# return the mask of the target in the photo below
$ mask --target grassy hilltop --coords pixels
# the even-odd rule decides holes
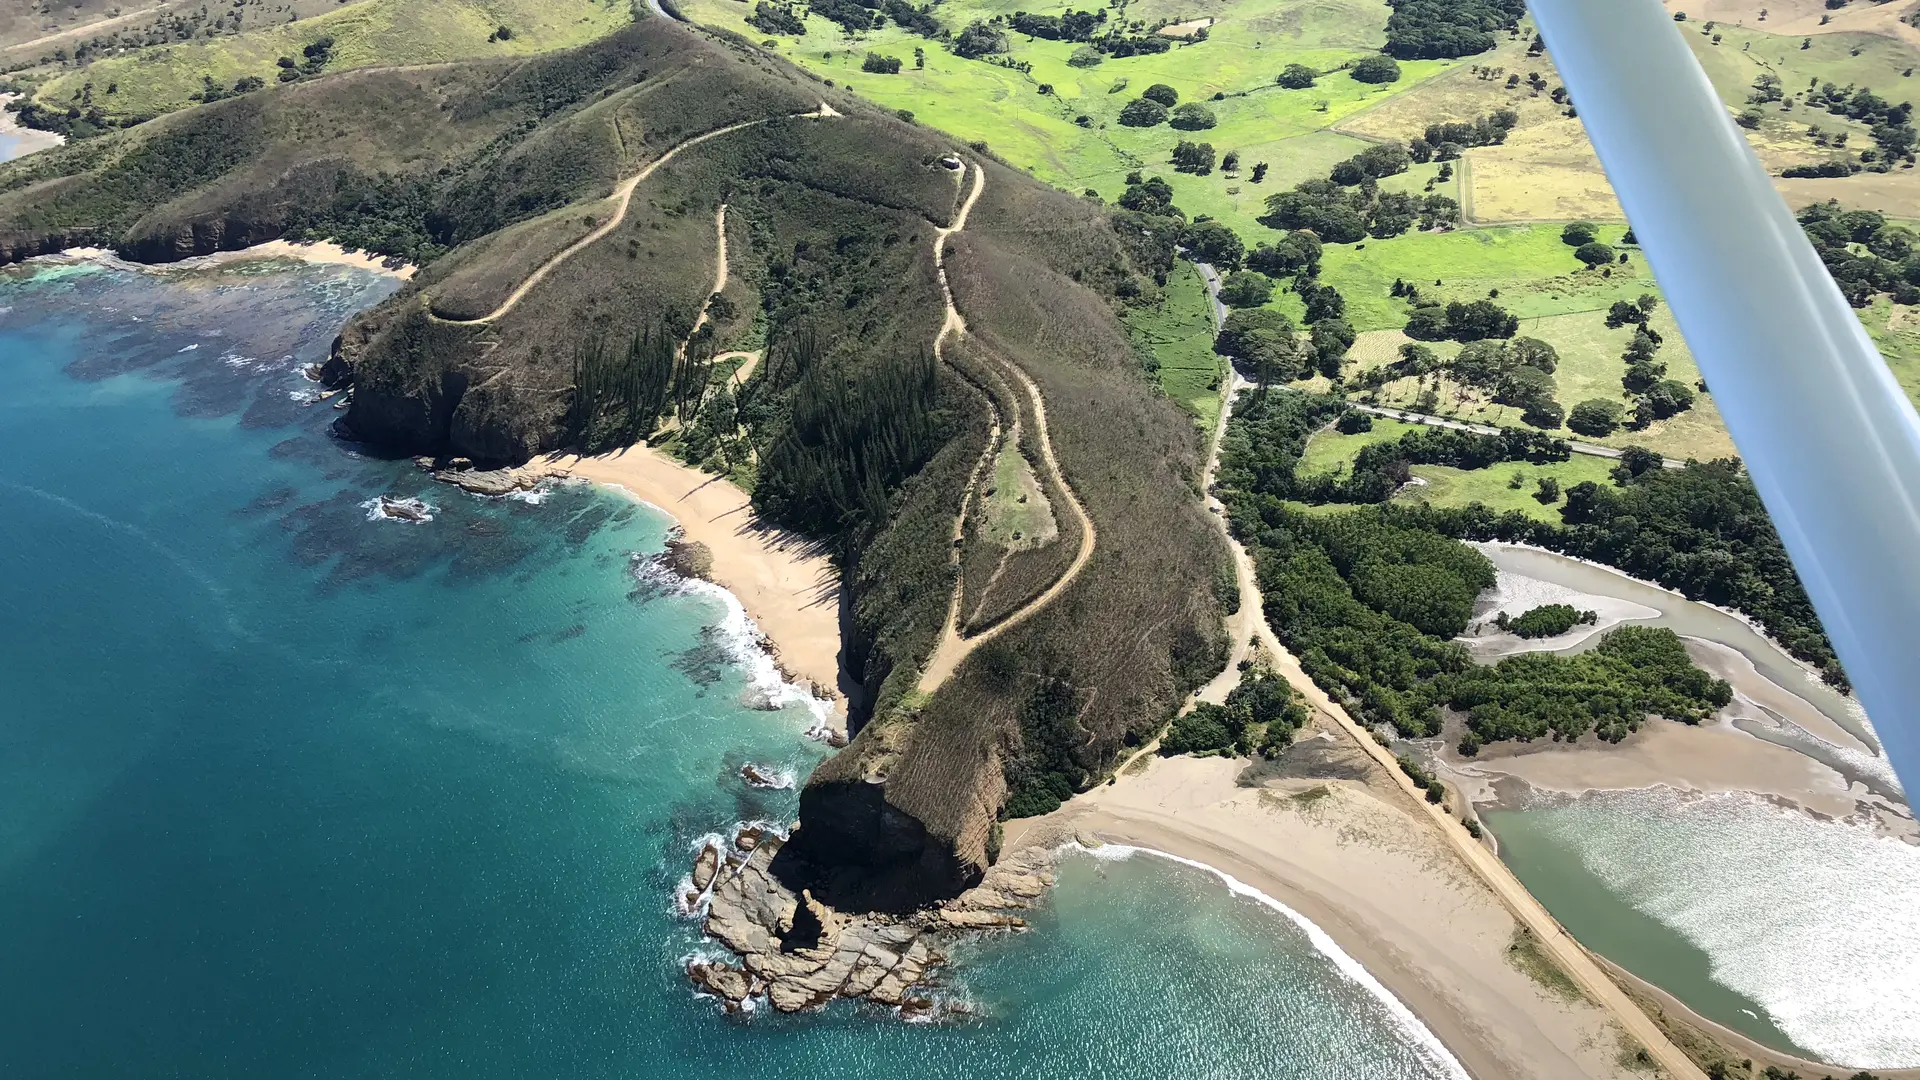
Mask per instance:
[[[110,126],[153,117],[204,99],[209,89],[227,94],[250,79],[270,84],[291,77],[374,66],[434,64],[476,58],[526,56],[586,43],[632,21],[627,0],[357,0],[349,4],[291,5],[244,0],[208,21],[201,12],[183,9],[150,24],[107,26],[95,33],[55,45],[62,64],[50,53],[14,79],[32,90],[32,103],[56,117],[74,110],[95,126]]]

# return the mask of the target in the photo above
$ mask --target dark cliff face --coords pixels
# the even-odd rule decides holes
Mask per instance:
[[[284,232],[284,218],[279,212],[251,213],[243,209],[181,221],[165,221],[130,233],[115,244],[117,254],[130,261],[153,264],[166,263],[226,251],[232,251],[281,238]]]
[[[447,323],[430,316],[417,293],[404,291],[349,325],[337,340],[320,376],[329,385],[353,385],[351,404],[343,425],[357,439],[398,455],[465,456],[486,464],[520,464],[545,446],[529,443],[506,426],[516,417],[508,410],[478,408],[472,382],[472,363],[486,351],[484,328]]]
[[[804,889],[832,907],[844,911],[907,912],[954,897],[979,882],[987,866],[983,857],[968,858],[949,840],[931,835],[922,820],[888,802],[885,783],[859,778],[824,780],[816,778],[803,789],[799,811],[802,824],[775,859],[771,868],[780,881],[796,893]]]

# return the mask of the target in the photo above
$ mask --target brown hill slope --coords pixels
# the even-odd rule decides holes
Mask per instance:
[[[999,817],[1048,810],[1154,732],[1224,658],[1214,582],[1225,554],[1197,498],[1201,434],[1146,376],[1115,316],[1118,297],[1152,289],[1167,252],[1139,251],[1099,205],[1060,195],[976,152],[836,91],[745,44],[652,19],[588,47],[541,59],[323,77],[219,102],[0,171],[0,246],[11,259],[86,239],[156,262],[285,235],[331,238],[424,263],[408,287],[346,328],[327,376],[353,386],[349,433],[386,450],[510,462],[557,449],[597,450],[668,434],[691,457],[752,474],[756,512],[819,539],[839,560],[851,595],[842,660],[861,693],[853,745],[821,766],[802,794],[802,827],[782,854],[781,873],[846,906],[901,908],[950,895],[975,881],[994,855]],[[947,245],[947,274],[968,334],[954,356],[1004,372],[1006,384],[1044,399],[1023,404],[1022,452],[1045,467],[1050,502],[1083,505],[1097,538],[1079,573],[1050,593],[1066,559],[1023,564],[1007,627],[928,694],[914,690],[952,605],[954,520],[988,437],[988,400],[932,347],[947,315],[933,243],[982,174],[983,194]],[[713,355],[764,338],[765,359],[738,386],[711,366]],[[729,273],[725,294],[710,299],[721,206]]]

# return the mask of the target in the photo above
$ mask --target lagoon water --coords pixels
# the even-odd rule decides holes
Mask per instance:
[[[1747,793],[1689,794],[1656,788],[1539,799],[1526,808],[1488,813],[1504,861],[1577,940],[1669,991],[1705,1016],[1766,1043],[1854,1067],[1887,1068],[1920,1065],[1920,848],[1856,823],[1825,821]]]
[[[679,968],[700,937],[669,903],[698,837],[744,819],[790,819],[794,793],[748,789],[736,773],[748,759],[804,774],[818,758],[804,702],[768,710],[765,665],[724,594],[681,587],[643,571],[669,525],[661,515],[585,487],[561,487],[536,500],[485,501],[435,484],[408,464],[357,456],[326,431],[337,414],[299,375],[350,313],[390,291],[392,282],[346,268],[256,264],[160,274],[79,264],[14,274],[0,289],[0,821],[0,1062],[7,1077],[678,1077],[691,1074],[769,1077],[1444,1077],[1454,1073],[1291,924],[1198,871],[1150,859],[1070,859],[1035,934],[972,943],[945,992],[973,1002],[977,1020],[928,1028],[848,1005],[805,1016],[728,1018],[691,992]],[[373,513],[380,494],[423,499],[433,519],[418,525]]]

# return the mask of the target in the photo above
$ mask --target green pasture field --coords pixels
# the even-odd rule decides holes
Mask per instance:
[[[808,13],[804,37],[769,36],[745,23],[752,8],[735,0],[689,0],[682,8],[694,20],[736,31],[885,107],[912,111],[916,120],[970,142],[985,142],[995,154],[1059,188],[1077,193],[1092,188],[1110,200],[1121,192],[1125,174],[1134,170],[1165,175],[1179,190],[1210,182],[1217,190],[1228,178],[1222,173],[1192,178],[1173,175],[1167,157],[1180,139],[1211,142],[1221,152],[1239,148],[1248,168],[1263,155],[1277,169],[1265,186],[1278,191],[1359,150],[1364,142],[1334,135],[1307,145],[1290,144],[1457,64],[1422,60],[1403,64],[1399,83],[1369,87],[1335,71],[1309,90],[1291,91],[1274,86],[1273,77],[1290,62],[1330,71],[1377,50],[1383,40],[1386,6],[1369,0],[1324,0],[1305,4],[1276,0],[1224,5],[1207,41],[1177,45],[1165,54],[1106,60],[1093,68],[1075,68],[1066,61],[1082,44],[1009,35],[1009,59],[1031,63],[1031,73],[953,56],[944,46],[891,25],[849,38],[837,24]],[[1118,124],[1119,110],[1153,83],[1171,84],[1185,101],[1203,102],[1219,120],[1214,129],[1186,133],[1164,125],[1142,130]],[[958,1],[940,6],[938,16],[951,28],[1030,6],[1023,3]],[[902,71],[892,76],[861,71],[868,51],[902,59]],[[1164,6],[1166,15],[1129,7],[1129,19],[1207,15],[1208,11]],[[1255,198],[1234,226],[1245,229],[1264,208]],[[1305,149],[1316,165],[1301,172],[1293,163]],[[925,68],[915,67],[914,49],[924,50]]]
[[[1469,119],[1497,106],[1519,109],[1522,129],[1563,122],[1559,105],[1504,90],[1504,75],[1482,80],[1467,69],[1493,64],[1507,73],[1540,69],[1558,86],[1549,59],[1525,57],[1531,22],[1488,54],[1451,61],[1403,62],[1401,80],[1382,87],[1357,83],[1336,68],[1381,47],[1388,8],[1378,0],[1148,0],[1119,9],[1129,19],[1176,22],[1211,17],[1207,39],[1158,55],[1106,60],[1088,69],[1066,63],[1080,45],[1008,34],[1010,52],[997,59],[1029,63],[1031,72],[955,57],[944,46],[894,26],[850,36],[826,19],[807,13],[804,37],[769,36],[745,24],[751,5],[733,0],[688,0],[680,6],[692,19],[742,33],[839,85],[993,153],[1063,190],[1114,201],[1131,171],[1164,177],[1189,218],[1212,218],[1233,227],[1249,247],[1279,234],[1259,223],[1268,196],[1326,172],[1383,134],[1402,136],[1433,120]],[[1389,294],[1395,279],[1417,285],[1426,301],[1494,299],[1523,320],[1521,333],[1543,338],[1562,353],[1558,399],[1566,408],[1591,396],[1625,401],[1619,382],[1626,331],[1606,331],[1601,320],[1611,303],[1660,291],[1637,248],[1621,246],[1624,223],[1601,224],[1600,237],[1629,256],[1602,271],[1583,268],[1560,238],[1559,221],[1462,228],[1325,248],[1321,279],[1343,293],[1349,322],[1364,335],[1349,373],[1391,358],[1392,351],[1411,305]],[[1757,73],[1774,71],[1792,96],[1803,93],[1810,78],[1869,86],[1893,100],[1905,100],[1920,49],[1865,33],[1816,36],[1805,51],[1794,38],[1720,24],[1718,46],[1697,20],[1679,26],[1725,101],[1741,107]],[[1206,425],[1216,416],[1220,360],[1209,351],[1210,322],[1196,276],[1181,266],[1160,302],[1128,314],[1135,339],[1158,357],[1162,387]],[[1719,457],[1734,450],[1707,395],[1688,414],[1598,441],[1612,445],[1643,444],[1673,456]],[[1116,122],[1120,108],[1156,81],[1213,110],[1219,123],[1203,132],[1127,128]],[[1888,310],[1863,314],[1909,393],[1920,393],[1920,324],[1890,326]],[[1220,157],[1237,151],[1239,168],[1202,176],[1174,172],[1168,155],[1180,139],[1210,142]],[[1809,122],[1837,132],[1850,123],[1797,105],[1754,136],[1781,154]],[[952,0],[935,11],[955,31],[974,20],[1036,8],[1025,0]],[[1515,412],[1448,388],[1439,407],[1444,414],[1485,422],[1516,424]],[[1664,308],[1659,318],[1670,377],[1692,384],[1699,376]],[[1272,84],[1273,74],[1294,61],[1328,73],[1311,89],[1289,92]],[[1388,190],[1426,191],[1437,162],[1382,182]],[[1471,166],[1459,161],[1451,179],[1432,188],[1468,204]],[[868,51],[903,60],[895,76],[859,70]],[[1419,392],[1410,379],[1384,388],[1381,403],[1410,405]],[[1303,312],[1296,295],[1280,290],[1269,305],[1298,320]],[[1270,166],[1262,184],[1251,183],[1252,167],[1263,160]],[[1385,350],[1382,357],[1366,356],[1368,339]],[[1542,152],[1562,153],[1550,139]]]
[[[185,106],[203,89],[203,76],[225,90],[247,75],[275,82],[280,56],[300,61],[305,46],[328,36],[335,40],[326,72],[381,65],[418,64],[494,56],[528,55],[586,43],[631,22],[631,9],[626,0],[363,0],[320,16],[203,41],[153,47],[99,60],[51,79],[34,96],[44,105],[65,107],[90,84],[95,105],[112,118],[151,116]],[[488,41],[501,25],[513,31],[509,39]]]
[[[1364,446],[1399,439],[1402,435],[1421,429],[1422,425],[1375,416],[1371,430],[1355,434],[1343,434],[1330,426],[1319,431],[1310,438],[1296,467],[1296,473],[1301,476],[1313,475],[1346,470]]]
[[[1534,497],[1539,477],[1554,477],[1563,491],[1584,480],[1610,485],[1613,460],[1590,455],[1574,454],[1568,461],[1551,463],[1504,462],[1479,470],[1464,470],[1447,466],[1413,465],[1410,471],[1425,484],[1408,487],[1396,498],[1451,508],[1479,502],[1501,511],[1518,509],[1543,520],[1559,523],[1560,501],[1545,505]],[[1300,476],[1347,470],[1363,446],[1395,440],[1422,426],[1375,416],[1372,430],[1348,436],[1329,428],[1312,436],[1297,467]],[[1519,474],[1522,486],[1512,487],[1512,478]]]
[[[1151,351],[1159,365],[1158,382],[1169,397],[1193,414],[1204,430],[1211,432],[1219,417],[1221,383],[1226,371],[1225,359],[1213,352],[1214,324],[1203,280],[1191,263],[1178,262],[1158,303],[1128,308],[1125,323],[1138,347]]]
[[[1480,502],[1498,511],[1520,510],[1543,521],[1561,524],[1560,510],[1566,489],[1585,480],[1611,487],[1610,470],[1617,464],[1613,460],[1590,455],[1574,454],[1568,461],[1543,464],[1527,462],[1504,462],[1479,470],[1464,470],[1447,466],[1417,465],[1410,467],[1414,476],[1427,482],[1422,486],[1411,486],[1395,497],[1401,501],[1422,502],[1439,507],[1455,507]],[[1561,498],[1552,503],[1542,503],[1535,497],[1538,479],[1552,476],[1560,484]],[[1521,476],[1521,486],[1512,487],[1512,477]]]
[[[1603,310],[1523,320],[1518,333],[1550,342],[1559,354],[1556,399],[1569,409],[1582,400],[1598,398],[1630,404],[1620,381],[1627,367],[1620,357],[1632,337],[1631,328],[1607,329]],[[1735,453],[1710,394],[1700,394],[1691,410],[1638,431],[1621,430],[1604,438],[1581,437],[1562,427],[1554,433],[1563,438],[1615,447],[1642,445],[1670,457],[1711,459]],[[1490,402],[1485,395],[1442,378],[1436,414],[1466,421],[1504,426],[1520,426],[1519,409]],[[1701,376],[1666,307],[1656,310],[1651,323],[1664,341],[1656,359],[1667,365],[1667,376],[1693,387]],[[1379,332],[1361,337],[1350,354],[1353,366],[1345,373],[1350,381],[1367,369],[1393,361],[1405,335]],[[1409,408],[1421,392],[1420,380],[1405,378],[1386,383],[1377,394],[1378,404]],[[1455,343],[1425,343],[1444,359],[1459,349]],[[1915,363],[1914,374],[1920,376],[1920,363]]]

